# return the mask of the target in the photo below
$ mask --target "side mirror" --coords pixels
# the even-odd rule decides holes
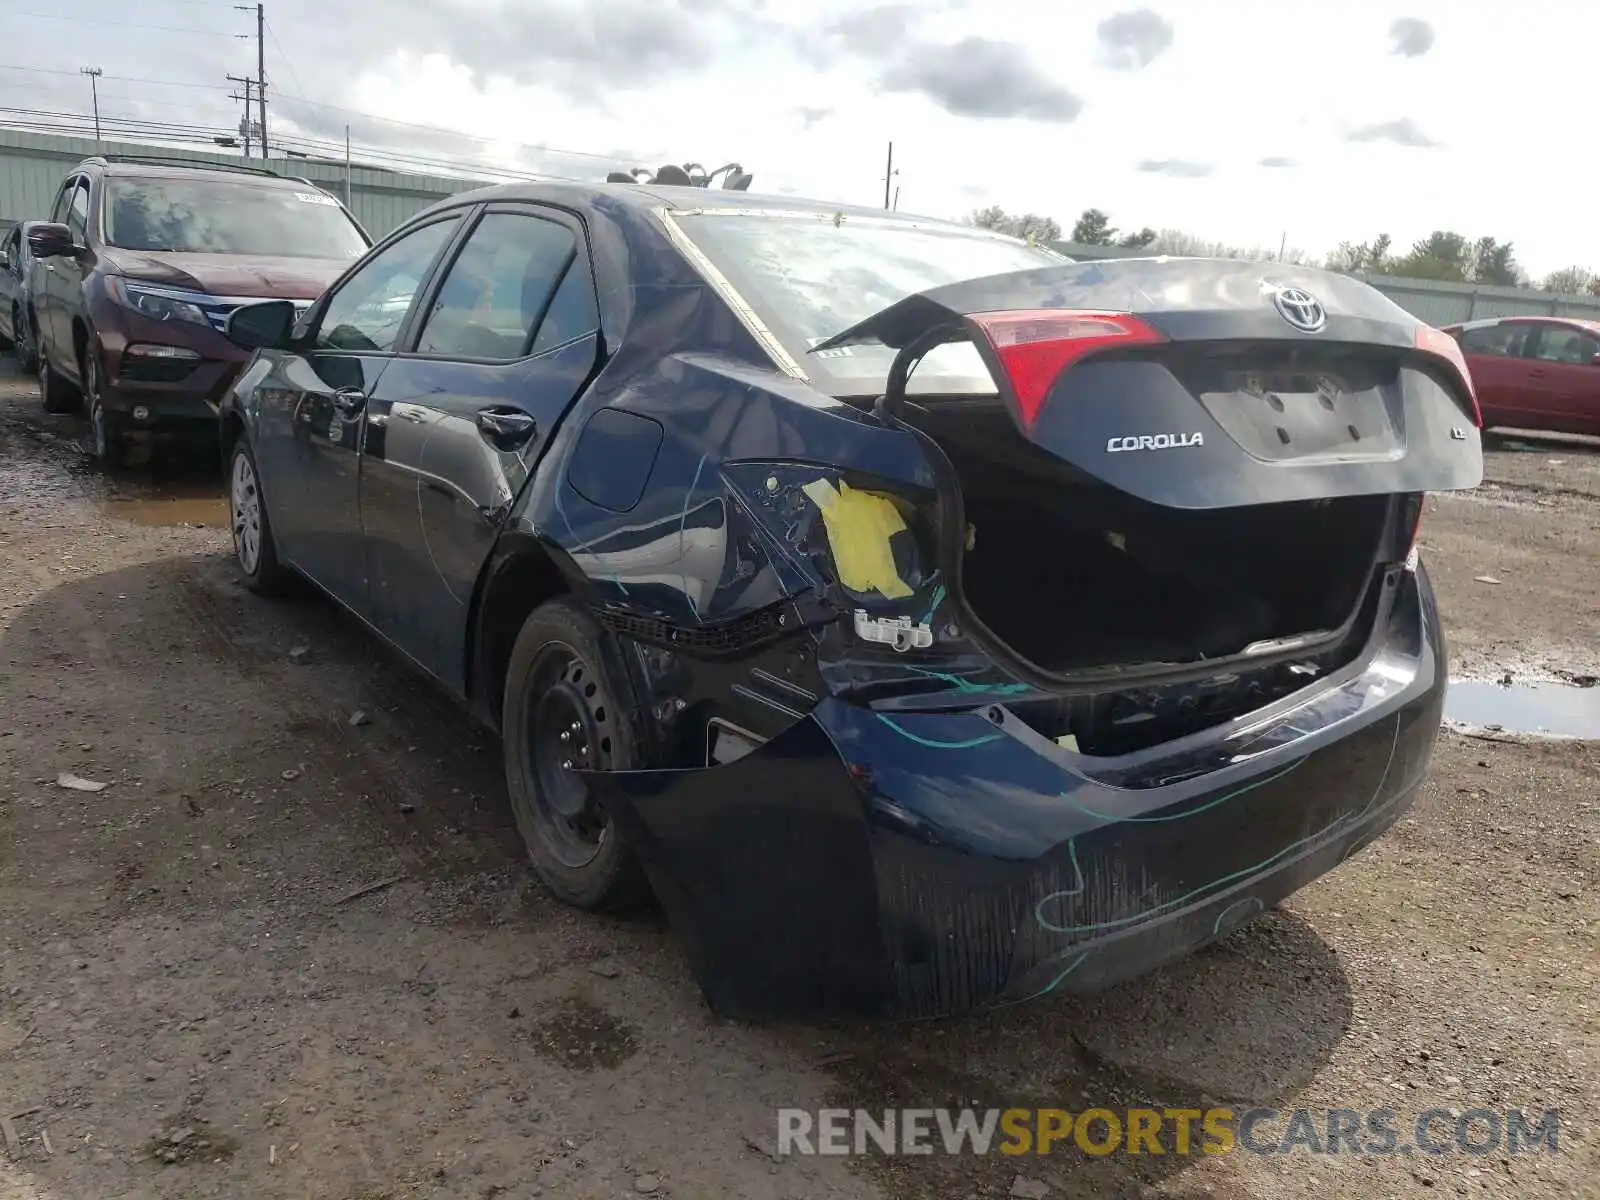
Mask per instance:
[[[1600,352],[1591,356],[1591,365],[1600,366]]]
[[[72,232],[68,226],[60,223],[44,222],[33,226],[27,234],[30,250],[35,258],[69,257],[76,253],[77,248]]]
[[[233,311],[226,320],[224,334],[232,343],[244,349],[282,349],[288,347],[297,317],[296,306],[289,300],[270,300],[245,305]]]

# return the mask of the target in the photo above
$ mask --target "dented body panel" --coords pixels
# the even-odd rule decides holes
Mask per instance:
[[[627,824],[670,916],[690,934],[689,953],[707,998],[719,1011],[752,1015],[811,1013],[929,1016],[1108,986],[1172,961],[1225,934],[1357,852],[1406,813],[1427,771],[1442,708],[1448,665],[1426,576],[1406,573],[1372,641],[1373,657],[1237,722],[1144,753],[1107,761],[1078,756],[1042,738],[1000,706],[950,713],[889,713],[829,699],[759,750],[731,764],[707,769],[616,773],[602,780],[610,803]]]
[[[576,231],[595,290],[595,330],[503,369],[412,356],[419,318],[412,314],[373,380],[408,381],[382,417],[491,379],[494,403],[538,416],[538,434],[518,451],[480,445],[471,392],[453,396],[459,419],[386,435],[372,418],[339,430],[357,470],[339,476],[364,515],[307,529],[349,573],[333,591],[497,728],[509,644],[532,607],[559,594],[578,598],[614,641],[639,705],[627,714],[648,769],[585,773],[639,857],[686,946],[708,1001],[721,1012],[937,1015],[1126,979],[1221,935],[1351,854],[1399,817],[1425,772],[1442,703],[1446,655],[1425,573],[1405,565],[1417,516],[1397,495],[1475,483],[1482,457],[1449,378],[1415,351],[1411,319],[1362,283],[1272,267],[1274,276],[1318,292],[1330,311],[1318,335],[1286,332],[1254,265],[1190,262],[1069,265],[952,285],[908,298],[832,341],[906,346],[934,324],[988,307],[1119,306],[1143,312],[1170,342],[1281,342],[1284,379],[1319,373],[1351,385],[1328,403],[1277,414],[1261,379],[1234,380],[1212,355],[1188,361],[1137,351],[1089,358],[1057,378],[1028,434],[1038,450],[1146,505],[1194,511],[1293,499],[1393,493],[1350,613],[1316,636],[1253,648],[1248,660],[1142,664],[1058,677],[1022,661],[983,628],[964,599],[961,562],[975,541],[949,457],[937,439],[868,398],[829,395],[807,354],[734,289],[673,218],[679,210],[797,204],[666,188],[511,185],[453,197],[412,219],[413,229],[458,209],[463,231],[488,211],[547,208]],[[252,439],[290,411],[260,368],[223,415]],[[1044,709],[1096,728],[1160,728],[1162,736],[1083,750],[1073,735],[1042,732]],[[412,438],[416,461],[462,477],[427,479],[377,451]],[[1360,344],[1389,356],[1377,371],[1340,366],[1340,348]],[[884,213],[813,206],[813,218],[890,224]],[[263,477],[261,489],[275,525],[291,480]],[[571,394],[525,396],[526,379]],[[429,301],[446,266],[433,266],[421,296]],[[454,529],[448,548],[427,536]]]

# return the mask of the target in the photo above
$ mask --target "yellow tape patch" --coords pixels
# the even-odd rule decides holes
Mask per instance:
[[[827,480],[818,478],[801,489],[818,507],[822,514],[840,581],[850,591],[861,593],[874,589],[890,600],[910,597],[914,592],[898,575],[890,542],[890,537],[907,529],[899,512],[889,499],[879,494],[852,489],[842,480],[837,489]]]

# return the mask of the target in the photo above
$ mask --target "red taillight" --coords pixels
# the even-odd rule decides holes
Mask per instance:
[[[1015,395],[1024,428],[1032,426],[1048,392],[1064,370],[1087,355],[1108,348],[1165,342],[1166,337],[1127,313],[1072,310],[1027,310],[977,313],[968,317],[993,347]]]
[[[1455,369],[1463,383],[1472,406],[1472,413],[1475,425],[1482,429],[1482,416],[1475,389],[1462,349],[1454,337],[1442,330],[1425,325],[1418,325],[1415,336],[1415,345],[1417,349],[1444,359]]]

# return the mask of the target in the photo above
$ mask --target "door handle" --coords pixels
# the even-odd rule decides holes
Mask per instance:
[[[1546,371],[1538,368],[1532,368],[1529,373],[1530,377],[1535,378],[1542,378],[1546,376]]]
[[[537,423],[533,417],[519,410],[506,408],[488,408],[478,412],[476,418],[477,425],[483,437],[498,449],[510,451],[524,444],[537,435]]]
[[[365,394],[358,389],[350,388],[341,388],[334,391],[331,398],[333,405],[338,411],[347,416],[353,416],[359,413],[364,407],[367,401]]]

